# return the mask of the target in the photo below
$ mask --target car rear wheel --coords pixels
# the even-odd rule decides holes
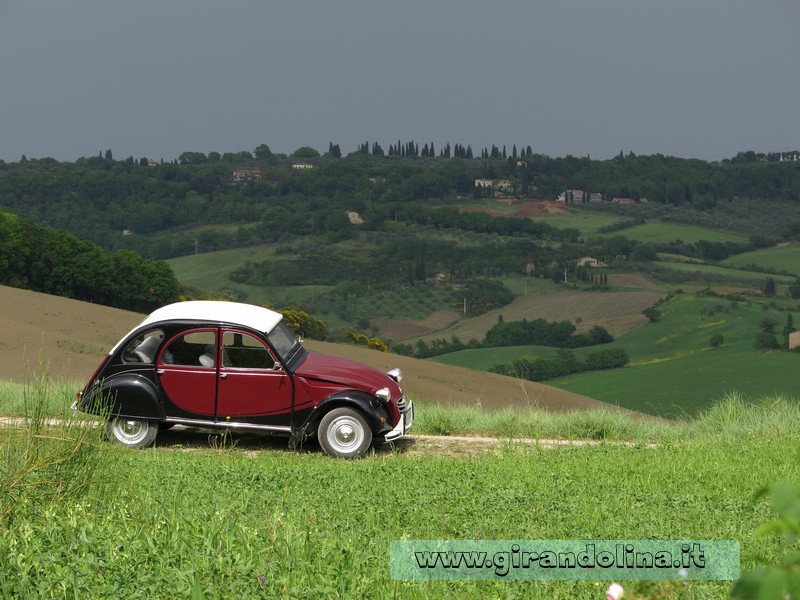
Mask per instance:
[[[124,418],[119,417],[110,419],[107,424],[107,433],[110,440],[125,446],[132,448],[145,448],[151,445],[155,440],[158,430],[158,424],[144,420]]]
[[[320,445],[326,454],[335,458],[356,458],[364,455],[372,442],[372,432],[365,418],[358,411],[345,407],[334,409],[324,415],[319,424],[317,432]]]

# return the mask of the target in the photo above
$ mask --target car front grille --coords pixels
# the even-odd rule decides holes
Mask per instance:
[[[398,400],[397,404],[398,408],[398,409],[401,414],[406,412],[407,408],[406,402],[404,396],[401,396]]]

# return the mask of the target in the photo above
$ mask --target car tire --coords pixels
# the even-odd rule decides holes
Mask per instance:
[[[372,432],[366,420],[361,413],[353,409],[343,407],[334,409],[324,415],[320,421],[317,431],[318,440],[324,452],[330,457],[351,459],[360,457],[364,455],[372,443]]]
[[[145,448],[153,444],[158,431],[158,424],[150,421],[117,417],[109,419],[106,430],[108,438],[114,442],[130,448]]]

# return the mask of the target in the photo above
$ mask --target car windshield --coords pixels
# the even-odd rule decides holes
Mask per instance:
[[[300,343],[288,327],[281,321],[268,335],[268,339],[273,347],[279,355],[282,362],[287,363],[295,352],[301,347]]]

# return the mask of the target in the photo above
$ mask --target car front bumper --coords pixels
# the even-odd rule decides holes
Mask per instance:
[[[414,411],[413,402],[409,400],[408,402],[407,409],[404,413],[401,413],[401,417],[397,425],[390,432],[386,434],[385,439],[387,441],[391,441],[403,436],[411,430],[414,418]]]

